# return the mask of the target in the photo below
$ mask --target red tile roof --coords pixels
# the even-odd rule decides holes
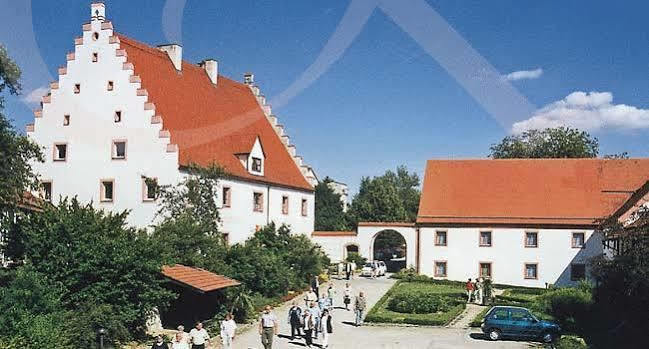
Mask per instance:
[[[163,128],[171,132],[171,143],[179,145],[179,165],[185,166],[191,163],[207,166],[215,162],[235,177],[311,191],[312,187],[306,180],[270,123],[248,86],[219,75],[216,87],[212,84],[203,68],[185,61],[182,62],[182,72],[177,72],[165,52],[119,34],[121,48],[127,51],[128,62],[134,63],[134,73],[141,78],[143,88],[147,90],[150,101],[156,105],[156,115],[162,115]],[[251,175],[234,155],[241,152],[258,135],[265,153],[264,176]]]
[[[162,271],[164,276],[183,285],[189,286],[201,292],[208,292],[228,287],[240,285],[240,282],[199,268],[195,268],[177,264],[173,266],[163,266]]]
[[[610,215],[628,200],[632,194],[649,179],[649,159],[606,160],[602,159],[512,159],[508,160],[429,160],[427,165],[417,221],[421,224],[530,225],[570,225],[593,226],[599,220]]]
[[[311,236],[318,237],[331,237],[350,236],[356,236],[358,232],[354,231],[314,231]]]

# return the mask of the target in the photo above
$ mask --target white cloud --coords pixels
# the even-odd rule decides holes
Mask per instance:
[[[538,68],[534,70],[525,70],[512,72],[504,76],[505,79],[509,81],[515,81],[525,79],[536,79],[540,77],[543,73],[543,69],[542,68]]]
[[[25,103],[32,104],[41,102],[41,98],[46,95],[49,91],[49,89],[45,87],[40,87],[33,90],[28,94],[22,97],[21,100]]]
[[[588,92],[576,91],[561,100],[549,104],[538,110],[529,119],[514,123],[512,127],[512,133],[520,133],[527,130],[563,126],[568,126],[587,131],[597,131],[604,128],[631,129],[638,129],[649,128],[649,109],[643,109],[623,104],[612,104],[613,96],[611,92]]]

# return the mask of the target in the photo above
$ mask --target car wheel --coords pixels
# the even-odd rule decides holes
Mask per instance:
[[[544,343],[551,343],[554,341],[555,337],[553,333],[548,332],[548,333],[543,334],[541,338]]]
[[[501,336],[501,334],[500,330],[493,328],[494,329],[490,329],[488,333],[488,336],[490,340],[495,341],[499,340]]]

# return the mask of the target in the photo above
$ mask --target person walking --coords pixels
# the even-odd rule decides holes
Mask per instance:
[[[321,320],[323,339],[321,346],[323,348],[328,348],[328,344],[329,334],[333,333],[332,328],[332,317],[329,311],[325,309],[322,314]]]
[[[331,283],[328,288],[327,291],[328,304],[331,310],[332,308],[333,310],[334,302],[334,298],[336,293],[334,288],[333,283]]]
[[[293,301],[288,313],[288,322],[291,327],[291,341],[295,338],[297,332],[297,336],[301,336],[301,332],[300,329],[302,325],[301,323],[302,319],[302,309],[297,305],[295,301]]]
[[[171,343],[171,349],[190,349],[187,340],[183,334],[182,332],[177,332],[174,337],[174,338]]]
[[[161,335],[156,336],[156,340],[151,347],[151,349],[169,349],[168,345],[164,341]]]
[[[318,277],[317,275],[313,277],[311,281],[311,290],[316,294],[316,298],[320,298],[319,291],[319,282]]]
[[[363,292],[359,292],[359,295],[356,297],[355,302],[354,308],[356,313],[355,325],[357,327],[362,325],[363,315],[364,312],[366,308],[366,300]]]
[[[179,334],[180,333],[182,338],[183,339],[181,340],[188,344],[186,345],[189,347],[190,342],[189,333],[188,333],[184,331],[184,327],[183,325],[179,325],[177,328]]]
[[[312,334],[316,326],[315,318],[309,309],[304,311],[302,321],[304,325],[304,334],[305,344],[307,348],[312,348],[313,340]]]
[[[224,320],[221,323],[221,330],[220,334],[223,346],[223,349],[231,349],[232,347],[235,336],[235,332],[237,327],[232,315],[233,314],[227,313]]]
[[[261,338],[261,342],[265,349],[272,349],[273,337],[278,334],[278,322],[276,317],[271,311],[272,309],[270,305],[266,305],[261,317],[259,324],[259,331]]]
[[[348,261],[345,265],[346,277],[347,280],[350,280],[351,275],[352,271],[352,264],[349,262]]]
[[[347,282],[344,289],[343,302],[345,304],[345,308],[348,312],[350,310],[349,305],[351,302],[352,290],[350,284]]]
[[[483,302],[483,289],[484,285],[482,277],[480,277],[476,280],[475,287],[475,292],[474,290],[475,296],[475,300],[476,304],[482,304]]]
[[[310,307],[309,310],[314,319],[315,325],[314,329],[313,330],[314,334],[314,338],[318,339],[318,334],[320,330],[320,325],[321,311],[319,307],[317,306],[315,302],[312,302]]]
[[[474,286],[470,277],[467,282],[465,287],[467,294],[467,303],[470,303],[473,295],[474,287]]]
[[[200,322],[198,322],[195,327],[191,330],[189,334],[189,338],[192,344],[192,349],[205,349],[207,344],[209,347],[210,341],[210,337],[207,331],[203,328],[203,324]]]
[[[306,292],[304,300],[305,300],[305,308],[310,308],[311,303],[319,301],[318,300],[318,298],[316,294],[313,290],[310,290]]]

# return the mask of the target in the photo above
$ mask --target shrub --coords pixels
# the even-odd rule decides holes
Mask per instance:
[[[591,294],[576,288],[562,288],[550,291],[538,297],[530,304],[530,308],[551,315],[561,326],[564,331],[571,333],[578,333],[582,330],[588,316],[592,303],[593,303]]]
[[[396,312],[403,313],[420,314],[441,312],[445,312],[454,306],[460,303],[457,298],[445,296],[428,292],[407,292],[397,294],[388,301],[388,309]]]
[[[362,267],[366,262],[368,258],[363,257],[357,252],[349,252],[346,261],[351,263],[355,263],[358,268]]]

